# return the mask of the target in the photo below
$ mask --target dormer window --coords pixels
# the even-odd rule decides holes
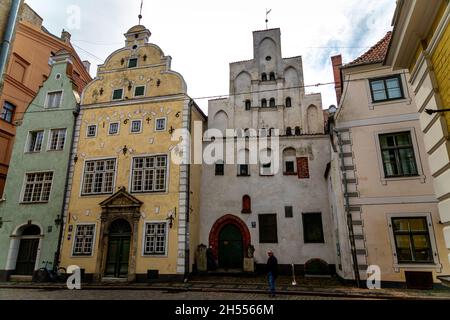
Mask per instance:
[[[276,107],[276,103],[274,98],[271,98],[270,101],[270,107],[273,107],[271,108]]]
[[[137,63],[138,59],[136,58],[131,58],[133,59],[129,59],[128,64],[128,68],[133,68],[137,67]]]
[[[261,77],[262,81],[267,81],[267,74],[266,73],[262,73],[262,79]]]
[[[266,108],[267,106],[267,100],[266,99],[262,99],[261,102],[261,106],[262,108]]]
[[[276,80],[275,75],[274,71],[273,73],[272,71],[270,74],[270,81],[275,81]]]

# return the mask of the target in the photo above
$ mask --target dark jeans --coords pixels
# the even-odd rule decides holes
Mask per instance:
[[[271,294],[275,294],[275,277],[273,273],[271,272],[268,273],[268,277],[269,289]]]

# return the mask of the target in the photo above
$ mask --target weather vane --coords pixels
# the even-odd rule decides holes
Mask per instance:
[[[266,29],[268,29],[268,23],[269,19],[268,21],[268,15],[271,11],[271,9],[267,10],[266,8],[266,21],[265,19],[266,25]]]
[[[143,1],[144,0],[141,0],[140,11],[139,16],[138,14],[139,22],[139,26],[141,23],[142,15]]]

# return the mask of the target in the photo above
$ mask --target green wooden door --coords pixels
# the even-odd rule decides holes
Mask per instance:
[[[243,245],[242,236],[240,231],[234,224],[229,224],[224,227],[220,232],[219,237],[219,267],[226,269],[243,269]]]
[[[20,242],[15,271],[14,273],[17,275],[32,275],[35,267],[37,252],[38,247],[39,243],[39,239],[21,239]]]
[[[105,276],[109,277],[122,278],[126,278],[128,275],[128,268],[130,248],[131,232],[131,228],[128,222],[122,219],[120,219],[113,222],[110,228],[110,231],[108,243],[108,250],[105,271]]]

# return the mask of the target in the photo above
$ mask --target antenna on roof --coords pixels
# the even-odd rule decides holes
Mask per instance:
[[[266,9],[266,21],[265,19],[266,25],[266,29],[268,29],[268,23],[269,19],[268,21],[268,15],[271,11],[272,9],[267,10],[267,7]]]
[[[141,0],[140,11],[139,16],[138,14],[139,21],[139,25],[141,25],[142,13],[143,4],[143,0]]]

